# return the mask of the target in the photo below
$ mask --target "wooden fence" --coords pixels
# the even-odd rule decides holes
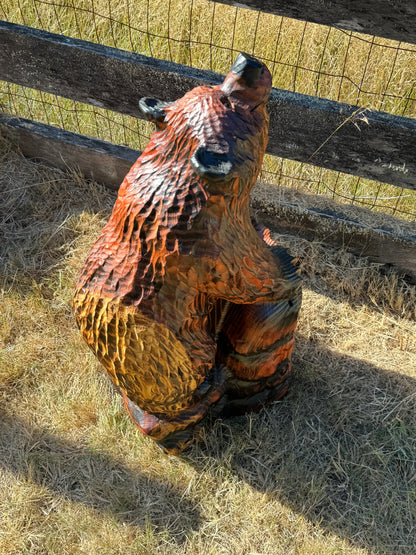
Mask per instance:
[[[326,25],[409,43],[416,43],[416,6],[414,0],[369,0],[365,2],[358,0],[259,0],[216,0],[216,2],[253,9],[282,16]]]
[[[223,80],[218,74],[144,56],[7,22],[0,22],[0,79],[141,118],[137,100],[143,96],[152,96],[167,100],[175,100],[193,87],[205,83],[216,84]],[[268,108],[271,116],[268,153],[384,182],[416,191],[416,120],[375,111],[364,112],[355,106],[281,90],[273,89]],[[370,229],[337,213],[313,211],[286,204],[272,205],[264,193],[268,187],[262,186],[252,200],[271,227],[346,248],[384,264],[392,265],[416,280],[416,238],[411,234],[397,236],[389,229]],[[139,153],[131,149],[114,145],[4,113],[0,120],[2,133],[17,141],[25,154],[46,160],[60,167],[75,165],[86,175],[115,188]]]

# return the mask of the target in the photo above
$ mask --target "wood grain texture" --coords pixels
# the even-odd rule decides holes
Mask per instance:
[[[218,2],[238,7],[252,9],[277,15],[335,27],[343,29],[415,44],[416,40],[416,7],[413,0],[368,0],[364,3],[360,0],[351,0],[347,2],[343,0],[294,0],[289,1],[285,0],[214,0]]]
[[[81,173],[87,178],[92,179],[113,189],[117,188],[138,156],[138,151],[70,132],[54,127],[11,115],[0,113],[0,129],[2,136],[17,144],[24,155],[33,159],[48,163],[63,170],[72,169]]]
[[[139,97],[154,97],[171,102],[199,84],[220,84],[223,78],[217,74],[120,50],[6,22],[0,22],[0,79],[12,82],[137,117],[144,117],[139,105]],[[356,120],[357,107],[350,105],[273,88],[268,105],[270,124],[267,153],[411,189],[416,189],[416,120],[375,111],[365,112],[368,124]]]
[[[89,254],[78,281],[74,304],[77,321],[84,338],[124,397],[127,409],[142,431],[157,440],[170,452],[178,452],[193,438],[195,426],[215,404],[218,415],[256,408],[286,393],[293,342],[292,332],[300,306],[300,278],[291,258],[284,250],[269,244],[263,228],[257,229],[252,224],[249,211],[249,196],[260,170],[267,140],[268,118],[266,104],[270,91],[271,77],[265,65],[246,55],[240,55],[221,86],[196,88],[160,111],[159,105],[147,100],[151,119],[153,106],[157,130],[121,185],[111,217]],[[231,308],[238,305],[241,318],[251,304],[259,305],[258,312],[245,320],[248,327],[236,332]],[[227,367],[227,360],[240,358],[238,367]],[[245,333],[244,348],[239,340]]]
[[[360,208],[356,207],[357,217],[354,221],[342,211],[342,205],[339,205],[336,212],[301,207],[284,202],[278,202],[275,198],[276,187],[265,183],[258,183],[251,195],[251,202],[260,219],[274,231],[298,235],[309,240],[318,240],[330,246],[341,247],[360,256],[365,256],[379,264],[391,266],[416,283],[416,233],[400,236],[391,229],[379,226],[375,228],[360,223]],[[0,113],[0,128],[2,135],[17,143],[26,156],[48,162],[54,166],[63,169],[74,168],[87,177],[92,178],[112,189],[117,190],[121,182],[140,153],[135,150],[61,130],[50,126]]]
[[[366,256],[371,260],[380,264],[391,266],[416,283],[416,234],[398,235],[391,229],[379,226],[375,228],[366,226],[360,223],[360,207],[356,208],[358,219],[354,220],[342,212],[342,205],[334,212],[297,206],[286,202],[278,202],[275,198],[276,186],[258,182],[251,195],[251,202],[260,219],[274,231],[301,236],[309,240],[318,240],[330,246],[341,247],[360,256]],[[86,176],[94,179],[112,189],[117,190],[121,182],[140,153],[132,149],[76,134],[36,122],[0,113],[0,129],[3,136],[17,143],[24,154],[31,158],[48,162],[52,165],[63,169],[74,168]]]
[[[325,210],[309,209],[285,202],[278,202],[272,198],[275,186],[263,183],[259,183],[252,195],[252,206],[264,223],[275,231],[299,236],[314,241],[318,240],[331,247],[342,248],[359,256],[367,257],[372,261],[378,263],[386,268],[393,267],[410,282],[416,283],[416,229],[413,225],[413,233],[398,235],[393,229],[389,229],[387,225],[374,227],[362,224],[359,220],[360,210],[357,206],[357,220],[353,220],[350,216],[343,214],[341,204],[336,212]]]

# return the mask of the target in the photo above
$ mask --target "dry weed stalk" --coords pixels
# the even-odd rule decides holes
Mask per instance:
[[[298,371],[288,398],[257,415],[216,423],[212,432],[181,459],[169,459],[135,432],[89,352],[81,345],[70,308],[74,284],[80,265],[107,216],[113,195],[95,184],[25,160],[1,141],[0,216],[6,224],[0,243],[1,282],[0,305],[0,490],[0,552],[5,553],[267,553],[332,554],[413,553],[416,522],[416,354],[415,289],[393,274],[381,275],[376,266],[343,252],[291,237],[277,237],[299,258],[306,283],[294,363]]]

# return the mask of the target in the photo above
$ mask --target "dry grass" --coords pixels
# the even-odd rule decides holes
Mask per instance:
[[[164,456],[156,445],[140,436],[123,411],[120,401],[80,338],[73,319],[71,301],[74,282],[87,251],[107,217],[114,195],[95,184],[27,161],[0,141],[0,216],[1,220],[0,265],[0,446],[0,553],[94,553],[250,554],[413,554],[416,527],[416,354],[415,290],[393,274],[381,277],[376,267],[352,256],[290,237],[278,237],[300,258],[305,281],[304,301],[295,351],[295,380],[287,399],[257,414],[215,423],[202,442],[180,458]]]
[[[6,20],[151,56],[223,73],[227,73],[238,51],[247,51],[265,60],[273,75],[273,85],[277,87],[410,117],[416,116],[416,46],[277,16],[201,0],[158,0],[115,3],[107,0],[51,0],[0,0],[0,16]],[[0,82],[0,109],[18,115],[112,142],[142,149],[150,134],[149,126],[132,118],[42,92]],[[398,213],[404,218],[413,220],[416,213],[416,193],[377,182],[270,156],[264,163],[265,181],[335,198],[340,202],[352,202],[389,213]]]

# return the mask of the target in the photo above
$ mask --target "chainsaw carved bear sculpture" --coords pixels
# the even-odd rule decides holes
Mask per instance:
[[[266,106],[271,87],[271,74],[262,63],[246,54],[240,54],[222,85],[197,87],[176,102],[167,104],[146,97],[140,101],[142,112],[158,126],[149,143],[122,183],[111,217],[89,254],[78,281],[74,303],[77,322],[84,338],[122,395],[129,414],[144,434],[153,438],[169,453],[178,453],[193,440],[205,415],[226,416],[256,409],[285,395],[291,366],[290,357],[293,347],[293,334],[301,302],[300,279],[291,256],[271,240],[268,230],[252,222],[249,211],[249,196],[260,170],[268,136],[268,117]]]

